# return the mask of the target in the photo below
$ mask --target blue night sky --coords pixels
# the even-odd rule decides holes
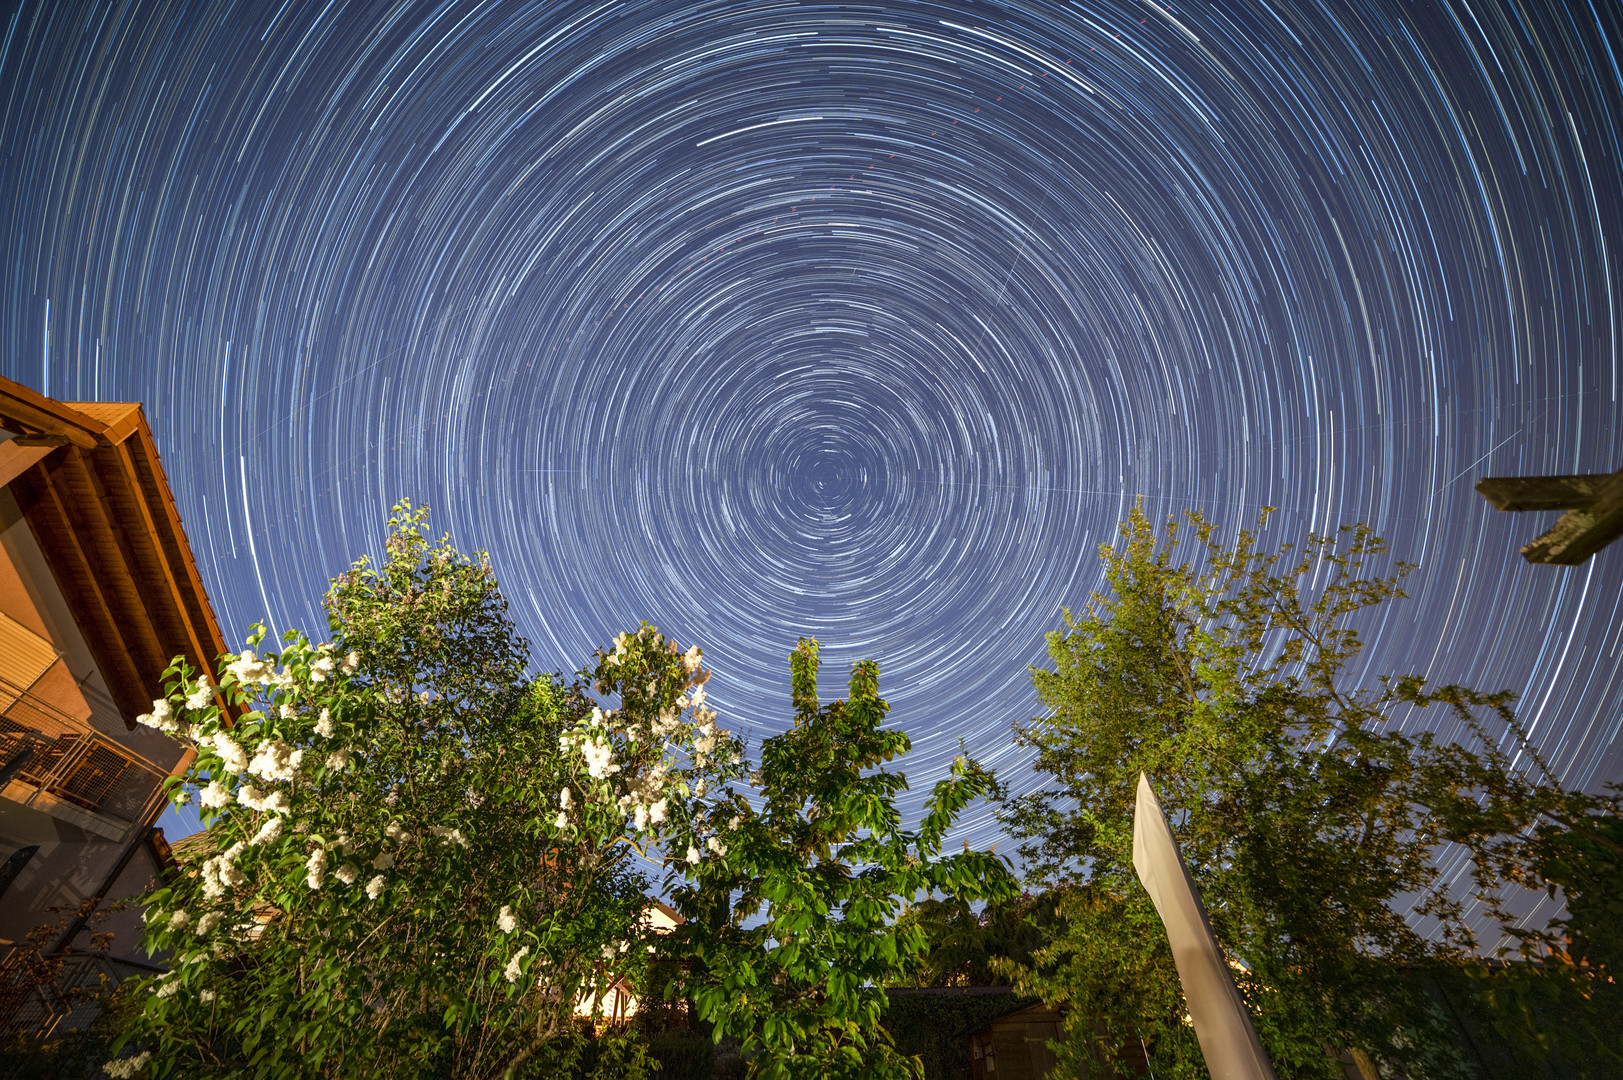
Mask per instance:
[[[802,633],[823,639],[827,695],[857,657],[878,659],[895,720],[912,734],[914,797],[945,770],[960,740],[1019,788],[1028,784],[1009,725],[1038,711],[1028,673],[1065,604],[1079,609],[1101,580],[1096,552],[1139,494],[1153,513],[1202,509],[1231,532],[1274,504],[1276,540],[1368,519],[1417,570],[1406,600],[1367,620],[1367,669],[1515,690],[1534,735],[1568,783],[1591,786],[1623,776],[1623,547],[1574,568],[1527,566],[1517,552],[1551,516],[1497,513],[1472,490],[1482,476],[1607,471],[1621,467],[1623,11],[1614,1],[1516,0],[914,3],[690,2],[176,3],[31,0],[0,13],[0,373],[59,399],[143,401],[216,613],[232,642],[257,618],[323,635],[318,600],[329,577],[378,544],[389,505],[410,495],[463,547],[488,549],[538,669],[572,671],[618,630],[644,619],[705,650],[723,723],[764,736],[788,722],[787,652]],[[965,830],[979,844],[1001,832],[984,808]]]

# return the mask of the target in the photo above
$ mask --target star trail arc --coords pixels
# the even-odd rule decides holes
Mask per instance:
[[[858,657],[878,659],[895,720],[916,737],[907,771],[922,792],[964,743],[1020,784],[1008,726],[1035,711],[1026,665],[1042,661],[1042,635],[1101,584],[1094,552],[1138,495],[1152,511],[1204,510],[1231,531],[1271,504],[1279,539],[1367,518],[1420,568],[1406,601],[1366,627],[1368,668],[1514,689],[1564,778],[1588,785],[1621,776],[1623,552],[1568,572],[1524,566],[1516,556],[1527,523],[1496,514],[1471,491],[1475,476],[1615,470],[1622,462],[1617,246],[1623,198],[1623,18],[1615,5],[1499,2],[933,3],[221,3],[208,12],[154,0],[118,6],[58,0],[11,6],[0,50],[2,373],[60,398],[145,401],[211,596],[231,633],[257,618],[319,630],[324,581],[376,542],[387,506],[404,494],[425,503],[463,546],[488,548],[541,670],[566,670],[639,617],[704,648],[718,671],[713,699],[732,723],[766,736],[788,718],[785,656],[800,633],[820,636],[832,682]],[[999,826],[980,810],[966,832],[984,844]]]

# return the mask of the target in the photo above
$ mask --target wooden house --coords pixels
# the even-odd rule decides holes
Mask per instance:
[[[1039,1003],[996,1018],[966,1033],[972,1080],[1040,1080],[1055,1073],[1056,1057],[1049,1044],[1061,1039],[1064,1016],[1060,1011]],[[1147,1063],[1141,1047],[1131,1046],[1114,1061],[1102,1064],[1088,1075],[1101,1078],[1149,1077]]]
[[[28,951],[31,930],[52,927],[43,944],[46,955],[69,956],[83,970],[68,975],[92,982],[146,966],[140,947],[140,911],[129,910],[102,921],[95,909],[145,889],[167,857],[163,839],[151,828],[166,804],[161,782],[189,766],[194,750],[135,720],[162,692],[161,673],[176,654],[208,670],[226,648],[199,576],[146,419],[138,403],[62,403],[0,378],[0,973],[0,983],[19,985],[12,971]],[[0,1002],[0,1025],[47,1031],[67,1014],[60,1005],[34,995],[30,1003]],[[113,933],[111,948],[101,958],[84,950],[91,929]]]

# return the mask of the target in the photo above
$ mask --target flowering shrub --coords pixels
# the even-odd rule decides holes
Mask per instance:
[[[223,657],[213,681],[178,661],[165,673],[169,692],[141,721],[194,743],[197,760],[170,788],[176,803],[198,797],[209,837],[206,855],[148,898],[148,947],[171,954],[172,972],[152,981],[140,1021],[126,1040],[152,1056],[108,1065],[119,1075],[494,1075],[520,1068],[550,1042],[565,1039],[576,1001],[596,1001],[619,978],[637,978],[648,957],[646,880],[631,870],[632,850],[725,851],[704,799],[742,774],[742,746],[706,705],[699,650],[678,651],[651,626],[621,636],[599,655],[597,688],[619,702],[593,701],[588,687],[525,677],[523,644],[513,632],[489,568],[423,536],[423,512],[402,504],[391,519],[385,564],[374,571],[364,559],[334,583],[327,599],[332,644],[289,633],[280,651],[261,651],[264,629],[256,629],[242,655]],[[216,700],[251,709],[230,726]]]
[[[326,599],[332,642],[319,644],[289,632],[280,651],[262,651],[263,627],[210,677],[177,660],[165,673],[167,693],[141,721],[196,745],[195,763],[170,785],[176,803],[199,798],[209,844],[194,866],[146,898],[148,947],[171,955],[172,971],[149,982],[140,1018],[120,1045],[140,1052],[106,1064],[115,1076],[510,1076],[556,1069],[584,1047],[570,1023],[578,1001],[597,1003],[622,978],[639,987],[656,942],[646,922],[648,882],[634,870],[633,852],[667,866],[674,894],[695,919],[665,950],[690,962],[689,992],[716,1032],[740,1037],[762,1075],[876,1076],[911,1072],[879,1028],[881,990],[924,947],[922,935],[889,926],[901,901],[944,888],[972,900],[1004,889],[1007,876],[992,855],[938,857],[942,836],[964,804],[989,790],[991,777],[964,760],[936,790],[920,832],[903,833],[891,799],[906,780],[874,767],[907,749],[906,735],[883,729],[875,666],[857,665],[849,704],[816,705],[816,642],[802,642],[794,659],[797,728],[765,744],[760,772],[750,775],[743,744],[708,704],[701,650],[679,646],[645,623],[598,652],[583,683],[531,677],[488,564],[425,538],[424,512],[402,502],[391,519],[383,566],[362,560],[334,581]],[[593,1048],[630,1078],[642,1056]],[[219,701],[245,714],[228,724]]]

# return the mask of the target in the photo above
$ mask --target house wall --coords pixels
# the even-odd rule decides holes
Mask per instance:
[[[0,715],[0,735],[32,735],[51,740],[97,736],[127,761],[117,786],[101,802],[54,795],[24,778],[12,779],[0,793],[0,862],[21,848],[37,844],[39,849],[0,898],[0,956],[25,939],[31,929],[47,924],[67,926],[80,902],[97,895],[119,896],[108,890],[110,875],[144,833],[143,811],[161,781],[187,752],[181,744],[144,725],[130,730],[114,701],[33,534],[9,490],[0,489],[0,613],[49,643],[59,658],[28,687],[10,689],[0,700],[10,702]],[[138,924],[114,917],[118,929],[110,956],[140,960]],[[135,893],[151,880],[150,870],[140,885],[124,882]]]
[[[80,930],[68,944],[76,950],[89,951],[93,949],[92,935],[96,933],[112,933],[113,945],[108,954],[109,958],[146,965],[165,960],[170,955],[166,949],[161,956],[150,956],[140,947],[146,909],[130,901],[152,889],[161,882],[163,870],[150,843],[137,841],[105,890],[110,903],[104,915]]]
[[[1038,1080],[1051,1075],[1056,1067],[1056,1056],[1047,1044],[1062,1037],[1062,1014],[1038,1004],[995,1020],[969,1035],[967,1040],[973,1080]],[[1106,1066],[1102,1065],[1094,1075],[1102,1077],[1143,1075],[1145,1071],[1127,1057]]]
[[[996,1080],[1038,1080],[1046,1075],[1053,1062],[1053,1055],[1045,1048],[1044,1041],[1058,1036],[1057,1024],[1052,1022],[1042,1023],[1027,1020],[1023,1014],[1016,1014],[1017,1019],[995,1021],[992,1028],[992,1042],[996,1057]]]

